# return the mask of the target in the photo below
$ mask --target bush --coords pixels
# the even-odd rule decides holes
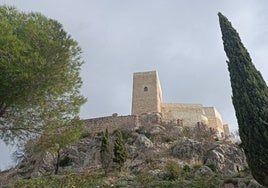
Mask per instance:
[[[177,162],[173,161],[168,161],[166,164],[166,169],[167,175],[166,173],[165,179],[170,180],[175,180],[182,176],[183,172],[183,169],[179,166]]]
[[[185,172],[190,172],[191,169],[190,169],[189,165],[184,165],[183,170]]]
[[[103,176],[98,174],[69,174],[65,176],[49,176],[41,178],[26,180],[22,180],[18,181],[11,185],[5,187],[10,188],[14,188],[18,187],[22,188],[41,187],[49,187],[53,188],[60,187],[94,187],[98,186],[100,187],[107,186],[107,185],[103,180]]]
[[[145,185],[149,186],[149,184],[158,180],[159,179],[155,176],[151,174],[144,172],[140,173],[136,176],[137,183],[138,182],[140,185],[147,186]]]
[[[81,139],[88,137],[92,136],[91,135],[91,132],[89,131],[83,131],[80,136]]]
[[[70,166],[73,161],[72,159],[67,156],[65,156],[61,161],[60,159],[59,166],[63,167],[68,166]]]
[[[206,166],[210,168],[213,172],[216,172],[216,168],[215,164],[211,163],[210,164],[206,164]]]

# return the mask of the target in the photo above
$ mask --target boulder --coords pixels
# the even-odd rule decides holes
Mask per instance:
[[[205,176],[209,176],[214,175],[214,173],[209,167],[205,166],[201,166],[195,173],[195,176],[201,176],[201,177]]]
[[[200,161],[202,158],[203,154],[202,143],[200,142],[189,139],[186,139],[184,138],[180,140],[179,141],[175,146],[172,151],[172,155],[177,158],[186,160],[191,162]]]
[[[256,180],[252,179],[249,183],[247,187],[248,188],[261,188],[264,187],[260,185]]]
[[[258,184],[255,180],[251,180],[249,184],[247,185],[246,181],[247,182],[248,182],[248,178],[229,178],[231,179],[227,179],[223,181],[222,182],[219,187],[222,188],[236,188],[234,187],[241,188],[262,188],[262,186]]]
[[[166,130],[165,127],[164,127],[160,125],[156,124],[154,125],[153,125],[150,131],[150,134],[158,134]]]
[[[212,164],[215,165],[216,171],[225,174],[236,173],[247,168],[246,158],[243,151],[239,148],[234,145],[220,144],[218,145],[217,145],[213,148],[209,150],[204,158],[205,164],[210,165],[208,164]]]
[[[134,143],[136,145],[139,147],[152,148],[153,146],[153,144],[150,139],[148,139],[145,135],[141,134],[139,134]]]

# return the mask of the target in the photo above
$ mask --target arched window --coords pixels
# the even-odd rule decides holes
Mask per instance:
[[[144,92],[147,92],[148,91],[148,87],[146,87],[148,86],[144,87]]]

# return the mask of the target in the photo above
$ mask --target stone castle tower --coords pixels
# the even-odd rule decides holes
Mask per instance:
[[[132,106],[132,114],[138,114],[156,112],[161,112],[162,98],[162,93],[160,83],[158,76],[158,73],[155,71],[152,71],[148,72],[142,72],[134,73],[133,78],[133,85]]]
[[[180,122],[181,125],[186,126],[198,126],[202,124],[206,125],[210,128],[216,130],[220,138],[229,135],[229,128],[227,124],[223,125],[220,113],[213,107],[205,107],[201,104],[192,104],[170,103],[163,103],[162,98],[162,92],[158,75],[157,71],[150,71],[148,72],[142,72],[134,73],[133,78],[133,83],[132,106],[132,115],[139,115],[149,113],[155,113],[153,112],[161,113],[163,121],[171,121]]]

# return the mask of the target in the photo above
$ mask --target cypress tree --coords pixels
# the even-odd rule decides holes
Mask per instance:
[[[127,156],[127,151],[126,149],[124,140],[122,134],[120,130],[117,130],[116,133],[116,138],[114,144],[114,162],[118,164],[118,168],[120,172],[122,168],[123,167],[128,155]]]
[[[242,43],[238,34],[226,17],[219,13],[218,13],[224,49],[229,60],[227,62],[230,75],[233,96],[232,99],[239,127],[239,132],[242,143],[241,144],[247,158],[247,161],[253,176],[259,183],[265,186],[268,186],[268,89],[266,84],[259,71],[257,71],[248,52]]]
[[[107,127],[105,131],[105,132],[102,137],[102,139],[100,151],[100,155],[102,167],[104,170],[106,175],[107,173],[108,172],[112,157],[110,145],[110,138],[109,133]]]

